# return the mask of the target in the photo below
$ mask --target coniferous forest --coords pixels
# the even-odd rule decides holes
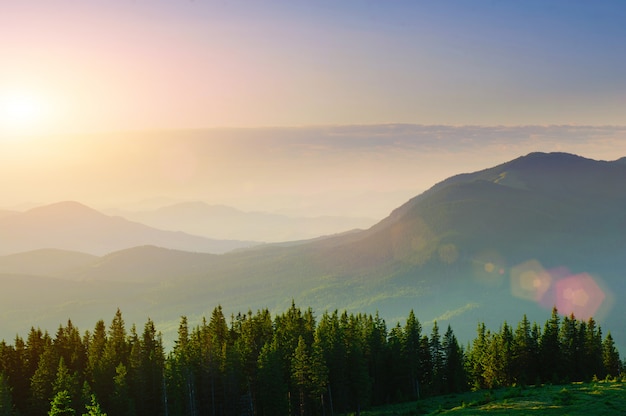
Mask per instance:
[[[59,327],[54,335],[32,328],[25,339],[17,336],[12,344],[2,341],[0,345],[0,416],[81,415],[141,416],[218,415],[331,415],[359,411],[367,407],[474,389],[576,381],[619,376],[622,364],[610,333],[604,337],[595,320],[581,321],[572,316],[560,317],[555,309],[543,326],[529,322],[525,315],[515,327],[504,322],[497,332],[478,325],[476,338],[467,345],[460,345],[451,327],[441,328],[435,322],[427,335],[412,310],[403,325],[397,324],[391,328],[378,316],[332,312],[316,318],[311,309],[302,310],[293,304],[285,313],[274,316],[267,310],[225,318],[221,307],[214,308],[210,318],[191,328],[186,317],[181,317],[177,338],[171,351],[166,352],[160,334],[150,319],[140,331],[133,325],[128,329],[119,310],[108,327],[100,320],[93,329],[82,334],[71,322]]]

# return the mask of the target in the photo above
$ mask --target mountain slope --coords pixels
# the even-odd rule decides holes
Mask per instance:
[[[271,245],[220,255],[193,255],[147,247],[124,251],[100,258],[90,266],[81,270],[80,277],[85,283],[130,281],[141,285],[130,302],[117,303],[132,321],[140,321],[149,316],[175,332],[177,316],[199,317],[220,303],[228,313],[266,307],[276,312],[287,308],[292,299],[317,311],[340,309],[373,313],[378,310],[392,325],[412,308],[427,328],[433,320],[452,325],[461,340],[472,338],[478,321],[497,326],[504,320],[517,322],[525,312],[531,320],[545,317],[545,309],[554,305],[575,311],[577,316],[592,313],[610,328],[618,343],[626,346],[626,330],[622,318],[626,312],[626,304],[611,300],[626,296],[626,282],[622,276],[626,266],[626,167],[623,161],[607,162],[591,160],[572,155],[534,153],[492,168],[449,178],[409,201],[370,229],[294,245]]]
[[[152,245],[188,251],[221,253],[235,249],[250,246],[255,243],[245,241],[215,240],[179,232],[163,231],[117,217],[108,216],[76,202],[61,202],[54,204],[35,208],[28,211],[0,219],[0,233],[3,237],[0,241],[0,255],[49,248],[83,252],[96,255],[102,255],[122,249],[143,245]]]
[[[20,274],[44,276],[68,277],[73,272],[94,262],[98,257],[93,255],[77,252],[54,249],[41,249],[32,251],[14,254],[10,255],[0,256],[0,274]]]

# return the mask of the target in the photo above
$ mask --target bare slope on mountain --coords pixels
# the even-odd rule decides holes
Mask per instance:
[[[233,249],[250,246],[255,243],[240,241],[214,240],[180,232],[164,231],[126,220],[120,217],[111,217],[76,202],[62,202],[29,210],[25,212],[0,219],[0,233],[3,237],[0,241],[0,255],[47,248],[52,248],[83,252],[96,255],[102,255],[122,249],[143,245],[152,245],[188,251],[222,253]]]

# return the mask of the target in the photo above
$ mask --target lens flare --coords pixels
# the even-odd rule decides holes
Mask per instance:
[[[506,261],[502,255],[494,251],[486,251],[478,254],[473,260],[473,271],[474,279],[479,283],[489,286],[498,286],[502,284],[504,280],[503,278],[506,268]]]
[[[610,293],[604,289],[600,279],[587,273],[572,274],[567,268],[563,267],[547,270],[536,260],[531,260],[511,268],[511,292],[515,297],[532,301],[549,310],[556,306],[560,314],[567,315],[573,314],[576,318],[586,320],[593,316],[597,317],[610,309],[611,301]]]
[[[595,315],[602,305],[606,297],[605,293],[596,282],[594,278],[586,273],[585,273],[570,276],[555,283],[555,305],[560,312],[567,315],[573,314],[580,319],[586,320]]]
[[[537,260],[532,260],[516,266],[511,269],[511,290],[513,295],[519,298],[539,302],[550,287],[552,282],[552,276],[543,268]]]

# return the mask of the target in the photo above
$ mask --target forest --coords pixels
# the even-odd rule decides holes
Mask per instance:
[[[121,311],[117,311],[108,327],[103,320],[98,321],[93,330],[82,333],[69,321],[53,334],[32,327],[25,340],[17,335],[12,344],[0,341],[0,416],[86,415],[135,416],[218,416],[337,415],[348,412],[358,413],[368,407],[475,389],[487,389],[516,385],[532,385],[619,377],[623,365],[610,332],[605,336],[595,320],[581,321],[572,316],[561,317],[555,307],[543,327],[525,317],[514,327],[504,322],[496,332],[478,324],[476,339],[462,346],[449,325],[444,331],[435,321],[429,334],[424,334],[421,323],[411,310],[404,323],[390,327],[377,315],[325,312],[317,319],[311,309],[302,310],[293,303],[288,310],[274,316],[267,310],[225,317],[221,306],[214,308],[210,318],[191,328],[186,317],[181,317],[177,337],[170,351],[165,350],[162,337],[149,318],[140,332],[134,324],[127,330]]]

